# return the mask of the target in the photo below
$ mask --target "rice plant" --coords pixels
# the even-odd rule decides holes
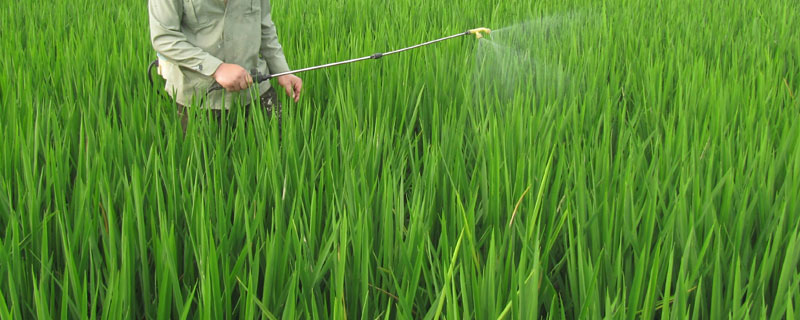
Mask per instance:
[[[477,1],[272,1],[273,17],[291,67],[298,68],[393,50],[481,26],[496,29],[489,37],[457,39],[378,60],[304,73],[305,93],[297,105],[284,96],[282,141],[275,123],[259,113],[247,119],[235,111],[222,124],[195,110],[184,136],[173,104],[148,83],[144,69],[155,56],[149,41],[146,1],[28,1],[0,2],[0,319],[65,318],[251,319],[304,318],[320,319],[705,318],[796,319],[800,302],[800,60],[800,5],[795,1],[587,1]]]

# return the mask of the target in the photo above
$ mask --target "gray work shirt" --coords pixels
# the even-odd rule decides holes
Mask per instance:
[[[251,101],[250,90],[237,93],[230,93],[220,90],[208,94],[207,98],[203,99],[209,86],[215,81],[212,76],[221,62],[237,64],[249,71],[255,68],[264,75],[290,71],[278,39],[275,26],[272,20],[269,0],[224,0],[149,0],[149,16],[152,45],[158,54],[160,62],[159,71],[166,80],[166,90],[178,103],[188,106],[201,101],[206,108],[216,109],[229,108],[236,99],[245,105]],[[259,95],[269,90],[269,82],[263,82],[259,87]]]

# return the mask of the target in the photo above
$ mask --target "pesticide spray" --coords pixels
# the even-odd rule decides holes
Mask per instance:
[[[587,14],[576,12],[570,12],[565,14],[542,17],[494,30],[490,35],[479,40],[476,56],[476,68],[474,74],[474,87],[477,94],[504,102],[515,98],[518,92],[534,93],[539,100],[563,95],[572,84],[569,71],[564,62],[565,55],[571,54],[568,49],[576,37],[580,36],[580,31],[588,29],[580,26],[591,20]]]

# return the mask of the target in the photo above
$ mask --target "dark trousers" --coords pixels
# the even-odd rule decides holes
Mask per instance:
[[[275,118],[278,122],[278,130],[280,134],[282,131],[282,106],[277,97],[275,89],[271,87],[265,93],[260,96],[259,103],[260,106],[268,118]],[[188,113],[185,106],[177,103],[177,111],[180,119],[183,132],[185,134],[187,126],[189,120]],[[210,110],[213,117],[221,125],[224,117],[222,110]],[[249,118],[252,106],[249,104],[243,108],[245,119]]]

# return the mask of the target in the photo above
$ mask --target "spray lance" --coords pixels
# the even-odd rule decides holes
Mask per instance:
[[[290,74],[294,74],[352,63],[366,60],[377,59],[387,56],[406,51],[430,45],[439,42],[463,36],[467,36],[474,35],[478,39],[482,38],[484,33],[488,34],[492,31],[487,28],[475,28],[450,36],[426,42],[405,48],[383,53],[376,53],[372,55],[354,59],[320,65],[296,70],[273,74],[263,75],[254,70],[250,72],[255,83],[259,83],[274,78]],[[208,93],[224,88],[219,83],[215,82],[208,88]]]

